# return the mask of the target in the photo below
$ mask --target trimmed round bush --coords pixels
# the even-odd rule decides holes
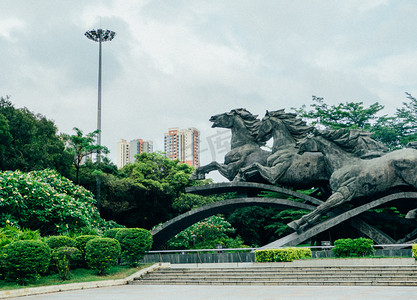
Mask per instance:
[[[67,236],[50,236],[45,241],[52,250],[55,249],[66,246],[67,247],[75,247],[75,241],[74,239]]]
[[[373,245],[374,244],[373,240],[365,238],[352,239],[348,238],[349,239],[339,239],[334,242],[334,247],[332,250],[336,258],[337,257],[356,257],[369,255],[373,254],[374,250]]]
[[[70,269],[80,264],[82,257],[80,250],[74,247],[69,247],[65,246],[56,249],[52,252],[51,263],[57,270],[60,278],[64,280],[70,279]]]
[[[121,230],[126,229],[124,228],[112,228],[104,232],[104,237],[112,238],[116,238],[116,234]]]
[[[116,234],[121,230],[125,229],[127,228],[112,228],[104,232],[103,236],[106,237],[108,237],[114,239],[116,238]]]
[[[295,260],[312,257],[311,248],[302,248],[290,247],[288,248],[258,250],[255,251],[255,262],[291,262]]]
[[[417,261],[417,244],[413,244],[415,245],[412,245],[412,252],[413,256]]]
[[[116,239],[108,238],[96,238],[87,242],[86,247],[86,261],[89,267],[93,269],[97,270],[99,275],[103,275],[107,269],[117,264],[119,258],[121,253],[121,249],[120,244]]]
[[[8,245],[4,249],[3,256],[4,276],[6,280],[18,282],[20,284],[25,284],[30,281],[34,281],[40,278],[40,274],[45,273],[48,269],[51,258],[51,250],[47,244],[39,240],[24,240],[14,242]]]
[[[134,266],[139,260],[143,258],[145,254],[149,251],[151,247],[153,242],[151,233],[147,230],[140,228],[125,228],[127,229],[122,229],[117,232],[116,238],[120,243],[122,251],[122,259],[126,260],[130,264],[128,265]]]
[[[85,249],[88,242],[89,241],[99,237],[96,235],[82,235],[75,238],[75,247],[79,250],[81,255],[81,259],[78,266],[81,267],[87,267],[87,264],[85,259],[86,251]]]

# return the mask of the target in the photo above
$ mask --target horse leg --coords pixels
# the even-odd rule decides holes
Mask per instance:
[[[248,174],[256,172],[258,172],[258,166],[256,166],[260,164],[256,163],[249,166],[243,168],[239,170],[235,177],[234,177],[233,181],[240,182],[246,182],[248,177]]]
[[[215,161],[212,162],[204,166],[197,168],[193,173],[190,178],[192,180],[196,180],[205,179],[205,174],[215,170],[219,170],[220,173],[224,176],[227,177],[221,172],[220,171],[221,169],[223,172],[224,167],[217,162]]]
[[[353,177],[340,187],[322,204],[318,206],[315,210],[308,214],[302,217],[298,220],[293,221],[286,225],[292,228],[298,232],[302,232],[313,224],[322,216],[330,210],[335,207],[343,203],[351,200],[354,196],[354,190],[350,188],[351,183],[355,182]]]

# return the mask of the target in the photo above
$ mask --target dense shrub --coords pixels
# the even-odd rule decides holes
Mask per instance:
[[[122,258],[132,266],[133,266],[150,250],[153,241],[152,236],[149,231],[141,228],[125,228],[127,229],[122,229],[117,232],[116,238],[119,242],[121,246],[122,254]]]
[[[210,249],[216,248],[216,245],[220,244],[228,248],[241,248],[246,247],[241,238],[232,238],[236,230],[224,217],[218,216],[212,216],[190,226],[176,235],[167,242],[168,249]]]
[[[78,266],[81,267],[87,267],[87,264],[85,259],[86,249],[85,250],[87,242],[98,237],[97,235],[82,235],[75,238],[75,247],[79,250],[81,255],[81,259]]]
[[[74,247],[75,245],[75,241],[74,239],[67,236],[50,236],[45,241],[52,250],[58,248],[66,246],[67,247]]]
[[[294,260],[305,258],[312,257],[311,249],[307,248],[298,248],[293,247],[293,248],[270,249],[264,250],[255,250],[255,262],[290,262]]]
[[[59,277],[63,280],[70,279],[70,269],[80,264],[80,262],[82,259],[82,255],[79,249],[72,247],[63,246],[54,250],[52,253],[51,264],[55,267],[58,272]]]
[[[37,280],[41,274],[47,271],[51,258],[51,250],[47,244],[39,240],[24,240],[11,243],[4,248],[3,256],[4,274],[5,279],[11,281],[15,281],[21,284],[26,284],[27,282]]]
[[[21,229],[18,227],[12,225],[8,225],[0,229],[0,248],[1,248],[15,241],[22,240],[37,240],[42,239],[38,230],[34,231],[29,229]]]
[[[116,234],[121,230],[126,228],[112,228],[104,232],[103,236],[105,237],[112,238],[116,238]]]
[[[414,244],[412,247],[412,252],[415,259],[417,260],[417,244]]]
[[[120,243],[116,239],[106,238],[96,238],[87,242],[86,247],[86,260],[89,267],[93,269],[97,270],[99,275],[103,275],[108,268],[117,264],[117,262],[121,254],[121,250]]]
[[[55,170],[48,170],[34,171],[26,173],[19,171],[8,171],[0,172],[0,203],[2,208],[0,211],[0,226],[11,225],[17,225],[35,230],[39,229],[43,235],[52,234],[57,234],[74,230],[83,227],[101,228],[107,226],[114,227],[114,224],[107,224],[100,216],[95,205],[95,200],[92,193],[84,188],[76,185],[68,179],[59,175]]]
[[[332,250],[336,258],[337,257],[356,257],[370,255],[374,253],[374,250],[373,246],[374,242],[370,239],[364,238],[353,239],[347,238],[349,239],[339,239],[334,242],[334,247]]]

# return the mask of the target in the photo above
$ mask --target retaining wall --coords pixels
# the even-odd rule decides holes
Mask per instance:
[[[171,253],[167,254],[149,254],[144,257],[143,262],[146,263],[165,262],[173,264],[202,263],[230,263],[253,262],[255,261],[255,256],[254,252],[249,252],[241,253],[243,252],[227,253],[180,253],[176,254]],[[381,249],[377,249],[375,253],[376,256],[393,257],[412,257],[411,249],[391,249],[385,250]],[[312,254],[313,258],[330,258],[334,256],[331,250],[324,250],[322,251],[313,251]]]

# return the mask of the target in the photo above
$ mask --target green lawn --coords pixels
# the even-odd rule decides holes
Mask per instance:
[[[24,286],[0,280],[0,291],[23,288],[44,286],[83,282],[106,280],[122,279],[131,275],[140,270],[149,266],[150,265],[141,265],[135,268],[130,268],[126,266],[117,266],[110,268],[104,276],[98,276],[94,270],[86,269],[77,269],[71,271],[71,279],[63,281],[59,279],[57,274],[48,275],[42,277],[37,281]]]

